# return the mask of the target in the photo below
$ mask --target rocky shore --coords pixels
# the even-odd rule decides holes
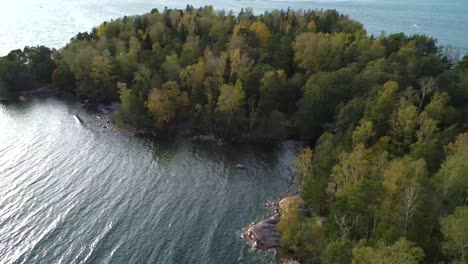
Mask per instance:
[[[297,196],[289,196],[282,198],[277,202],[268,202],[263,205],[269,209],[273,212],[273,216],[270,217],[257,223],[252,223],[247,227],[243,229],[243,234],[240,236],[243,240],[251,244],[254,250],[258,250],[263,251],[272,249],[276,249],[280,247],[280,235],[277,229],[277,226],[282,212],[286,210],[293,202],[300,198]],[[306,216],[311,216],[313,213],[310,208],[300,208],[302,214]]]

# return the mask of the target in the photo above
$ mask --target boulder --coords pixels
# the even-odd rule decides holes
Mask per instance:
[[[252,244],[255,250],[266,250],[278,248],[280,247],[280,236],[277,230],[277,225],[280,219],[276,216],[269,218],[256,224],[252,224],[248,227],[243,230],[242,239]]]

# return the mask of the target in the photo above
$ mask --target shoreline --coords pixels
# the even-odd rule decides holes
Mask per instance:
[[[113,125],[117,128],[129,132],[132,136],[139,137],[147,137],[157,139],[167,139],[174,138],[178,136],[182,136],[198,142],[216,144],[220,146],[227,144],[236,144],[271,145],[285,140],[302,141],[294,138],[288,138],[281,140],[275,140],[264,138],[255,138],[247,136],[230,137],[223,137],[215,133],[199,130],[190,124],[190,122],[183,122],[163,128],[151,127],[138,127],[131,124],[124,123],[120,124],[114,120],[114,115],[118,110],[119,102],[106,103],[100,102],[92,102],[86,99],[82,99],[73,92],[65,91],[55,88],[48,84],[29,90],[22,91],[17,94],[6,97],[0,97],[0,102],[9,102],[13,103],[26,101],[34,98],[39,99],[56,98],[60,100],[65,99],[75,101],[79,104],[81,108],[94,114],[98,113],[106,116]]]

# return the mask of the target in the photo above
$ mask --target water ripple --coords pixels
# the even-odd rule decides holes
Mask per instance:
[[[103,133],[98,119],[77,108],[76,104],[66,104],[53,100],[40,100],[21,105],[0,107],[0,142],[4,142],[0,148],[0,257],[1,264],[62,263],[124,263],[175,263],[262,263],[268,260],[253,253],[238,237],[240,228],[263,214],[262,205],[264,201],[273,199],[287,190],[289,178],[283,174],[292,166],[297,144],[284,144],[276,148],[260,148],[249,146],[223,146],[196,144],[183,140],[160,142],[133,138],[125,134]],[[77,125],[73,118],[74,113],[79,113],[86,124],[82,127]],[[239,170],[234,167],[239,163],[244,164],[247,170]]]

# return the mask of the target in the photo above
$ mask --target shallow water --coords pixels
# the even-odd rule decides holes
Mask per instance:
[[[262,206],[265,201],[274,199],[288,190],[291,179],[291,169],[298,144],[291,141],[268,147],[198,144],[182,139],[161,142],[133,137],[125,133],[101,128],[103,121],[79,108],[75,103],[67,103],[48,99],[19,104],[0,105],[0,263],[123,263],[265,263],[271,256],[255,253],[240,238],[241,228],[269,214]],[[245,164],[246,170],[235,169],[236,164]],[[74,116],[79,116],[83,124]]]
[[[464,0],[301,0],[227,0],[223,1],[209,0],[193,0],[189,1],[173,0],[83,0],[17,0],[13,1],[1,0],[0,5],[0,55],[6,55],[11,49],[21,48],[27,45],[44,45],[59,48],[63,46],[74,36],[79,32],[86,31],[106,20],[127,15],[147,13],[153,8],[163,8],[167,6],[173,8],[184,8],[188,2],[194,6],[212,5],[218,9],[225,9],[237,11],[244,7],[251,7],[257,13],[273,9],[287,8],[300,9],[336,9],[362,22],[369,33],[378,35],[383,31],[391,33],[398,32],[404,32],[408,34],[422,33],[438,38],[441,45],[450,45],[459,49],[462,54],[468,53],[468,1]]]

